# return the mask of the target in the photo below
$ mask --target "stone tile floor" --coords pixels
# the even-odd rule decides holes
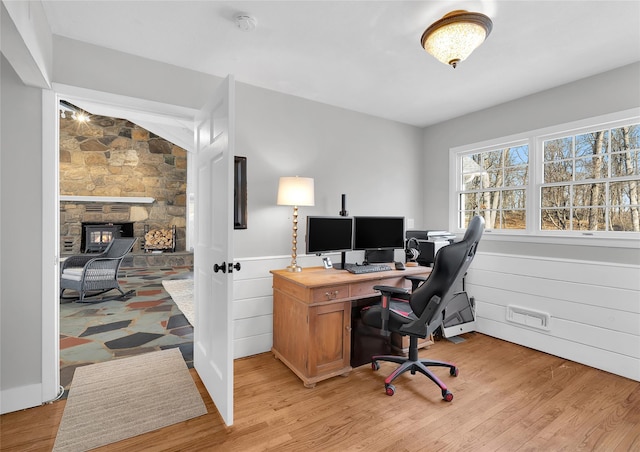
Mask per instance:
[[[63,397],[67,396],[74,372],[77,367],[123,357],[176,347],[180,348],[188,367],[193,367],[193,327],[180,311],[162,285],[162,279],[184,279],[193,277],[192,267],[144,268],[129,267],[120,269],[119,278],[121,287],[125,293],[131,290],[136,291],[126,298],[103,301],[98,301],[101,297],[89,303],[79,303],[68,300],[60,300],[60,383],[65,389]],[[119,294],[116,289],[101,296],[109,299]],[[65,296],[72,295],[73,291],[65,291]]]

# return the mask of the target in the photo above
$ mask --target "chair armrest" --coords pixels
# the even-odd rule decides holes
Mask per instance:
[[[74,255],[65,259],[62,263],[61,269],[70,268],[84,267],[88,262],[94,259],[100,255]]]
[[[398,287],[377,285],[372,288],[378,291],[381,293],[381,305],[382,309],[381,313],[382,325],[382,336],[389,336],[390,332],[387,325],[388,324],[390,307],[390,300],[392,297],[392,295],[407,295],[411,292],[407,289]]]
[[[424,309],[419,318],[407,324],[403,325],[400,329],[403,333],[417,336],[423,338],[425,338],[441,325],[443,320],[441,315],[439,319],[434,319],[426,325],[434,310],[438,309],[442,298],[437,295],[433,295],[430,301],[427,305],[430,309]]]
[[[382,294],[386,294],[393,295],[391,294],[400,295],[407,295],[410,293],[409,289],[399,287],[391,286],[375,285],[373,289],[382,293]]]
[[[428,279],[428,277],[426,276],[414,275],[409,275],[404,278],[412,282],[412,292],[416,290],[419,285]]]

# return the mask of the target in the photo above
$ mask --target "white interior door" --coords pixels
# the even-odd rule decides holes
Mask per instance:
[[[225,423],[231,426],[233,422],[233,358],[232,303],[233,299],[232,256],[233,191],[234,137],[234,79],[230,75],[196,117],[195,130],[196,167],[194,277],[195,309],[194,350],[194,365]]]

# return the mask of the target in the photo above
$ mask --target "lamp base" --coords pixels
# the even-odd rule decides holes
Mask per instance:
[[[292,272],[301,272],[302,270],[303,269],[299,266],[295,265],[291,265],[287,267],[286,266],[287,271]]]

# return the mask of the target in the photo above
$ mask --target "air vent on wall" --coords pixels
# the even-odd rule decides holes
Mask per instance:
[[[65,252],[73,252],[73,237],[63,237],[62,242],[62,251]]]
[[[548,331],[550,330],[550,325],[551,315],[548,313],[534,310],[518,306],[508,305],[506,312],[506,320],[510,322],[541,330]]]
[[[125,205],[114,205],[110,207],[110,211],[113,213],[129,213],[129,206]]]
[[[102,212],[103,210],[103,206],[100,204],[88,204],[87,206],[86,204],[85,211],[88,212]]]

